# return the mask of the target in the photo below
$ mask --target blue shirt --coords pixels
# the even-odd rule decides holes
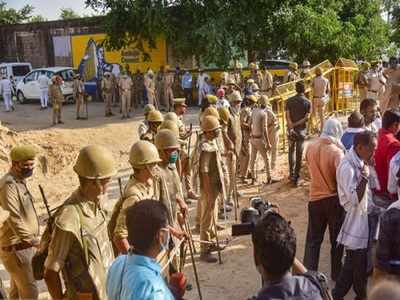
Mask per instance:
[[[115,260],[108,271],[107,280],[107,294],[109,300],[173,300],[175,299],[161,275],[161,267],[155,260],[145,256],[130,254],[128,255],[121,255]]]
[[[192,75],[188,72],[184,73],[184,74],[182,78],[182,88],[184,89],[188,89],[192,88]]]

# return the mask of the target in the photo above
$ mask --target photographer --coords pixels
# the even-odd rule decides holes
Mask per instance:
[[[257,300],[276,299],[298,299],[317,300],[324,299],[323,294],[325,294],[317,276],[308,273],[306,269],[295,259],[296,249],[296,237],[294,231],[286,220],[278,214],[274,212],[269,212],[262,217],[256,224],[252,234],[252,239],[254,247],[254,257],[256,266],[261,275],[264,283],[256,298]],[[291,275],[290,269],[293,265],[293,273],[302,274],[298,276]]]

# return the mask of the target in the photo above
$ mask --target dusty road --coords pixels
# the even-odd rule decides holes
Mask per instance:
[[[64,118],[65,124],[51,127],[51,109],[41,111],[38,104],[18,105],[16,111],[12,113],[5,113],[4,108],[0,106],[0,119],[4,127],[0,127],[0,165],[1,175],[8,170],[8,152],[13,145],[19,142],[29,142],[38,145],[42,150],[34,177],[29,183],[33,193],[37,198],[37,207],[41,213],[44,213],[40,200],[37,184],[43,184],[53,207],[62,201],[78,184],[77,179],[72,169],[73,164],[80,148],[89,144],[100,144],[109,148],[118,160],[120,170],[128,167],[128,155],[130,147],[137,139],[137,127],[142,118],[142,110],[137,110],[132,119],[122,121],[118,115],[110,118],[105,118],[102,103],[91,103],[89,109],[89,120],[75,120],[74,105],[64,106]],[[222,254],[223,265],[201,263],[197,260],[203,295],[203,299],[246,299],[256,293],[260,286],[260,278],[253,264],[252,249],[249,237],[241,237],[233,240]],[[307,223],[307,203],[308,185],[307,181],[300,188],[293,188],[288,185],[285,178],[280,183],[264,188],[260,185],[240,185],[238,189],[245,194],[240,201],[242,207],[247,206],[249,196],[263,195],[270,201],[279,204],[283,214],[291,220],[297,235],[297,257],[302,260],[304,253],[304,246]],[[329,260],[328,243],[326,239],[321,251],[320,270],[328,274]],[[287,159],[286,154],[281,154],[278,159],[278,164],[274,176],[279,177],[286,177],[287,169]],[[188,276],[194,287],[193,291],[187,293],[186,299],[198,299],[192,275],[192,268],[189,263],[186,267]],[[197,109],[190,109],[185,123],[197,124]],[[226,230],[222,233],[224,238],[230,235],[230,225],[234,219],[232,214]],[[194,216],[195,204],[190,207],[192,217]],[[114,202],[117,197],[114,185]],[[13,130],[8,132],[7,127]],[[42,299],[47,297],[44,293]],[[5,275],[3,270],[0,275]],[[115,113],[119,110],[114,108]]]

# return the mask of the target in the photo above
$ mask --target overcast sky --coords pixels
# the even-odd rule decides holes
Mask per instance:
[[[76,12],[81,15],[85,14],[90,15],[95,12],[90,9],[86,9],[84,4],[84,0],[6,0],[7,6],[17,9],[23,8],[22,7],[27,4],[32,5],[35,9],[32,15],[41,15],[49,20],[53,20],[58,19],[60,12],[60,8],[72,8]]]

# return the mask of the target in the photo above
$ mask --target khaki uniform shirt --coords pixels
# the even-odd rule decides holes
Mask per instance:
[[[251,137],[256,138],[265,138],[265,129],[267,128],[268,124],[268,118],[267,114],[263,109],[259,108],[253,110],[251,117]]]
[[[312,83],[313,91],[313,97],[319,98],[323,98],[326,97],[329,91],[330,87],[329,80],[322,76],[319,76],[314,78]]]
[[[248,141],[250,134],[250,129],[249,124],[250,126],[250,120],[252,108],[250,107],[245,107],[241,110],[240,115],[240,119],[243,137],[243,140],[247,140]]]
[[[102,83],[101,81],[101,86],[103,93],[112,93],[113,84],[113,80],[110,78],[111,79],[103,78]]]
[[[49,251],[45,263],[45,267],[56,272],[62,270],[66,283],[68,299],[78,299],[77,293],[91,293],[94,299],[107,299],[105,288],[107,271],[114,258],[111,244],[109,240],[107,229],[107,221],[106,214],[99,205],[91,201],[87,201],[82,195],[78,188],[56,213],[54,223],[54,228],[49,246]]]
[[[3,209],[9,212],[9,217],[0,229],[0,247],[5,247],[18,244],[22,242],[26,242],[34,244],[38,244],[39,228],[38,218],[33,204],[33,200],[32,196],[27,188],[25,181],[16,179],[12,174],[8,173],[0,179],[0,204]]]
[[[140,137],[141,140],[145,140],[150,142],[154,144],[155,137],[156,133],[154,133],[154,132],[150,130],[150,127],[147,132]]]
[[[131,79],[128,75],[128,77],[121,77],[120,81],[119,82],[119,86],[122,92],[126,92],[131,91],[131,89],[133,84]]]
[[[74,97],[77,97],[83,94],[84,92],[84,85],[82,81],[77,79],[76,78],[73,82],[73,93]]]
[[[55,84],[51,84],[49,87],[49,97],[51,102],[54,103],[60,103],[64,102],[64,96],[59,85]]]
[[[234,108],[230,107],[230,112],[231,116],[229,121],[228,130],[228,135],[234,144],[237,152],[239,154],[242,141],[241,121],[240,120],[240,110],[238,113]]]
[[[221,164],[222,161],[218,146],[217,145],[215,140],[210,141],[204,140],[200,144],[200,155],[199,172],[200,174],[204,173],[208,173],[210,180],[210,189],[213,191],[224,192],[223,175]],[[200,181],[202,187],[203,185],[200,175]]]
[[[271,89],[272,89],[273,85],[273,77],[271,73],[270,73],[267,69],[263,75],[263,78],[262,83],[260,87],[261,91],[267,91]]]

